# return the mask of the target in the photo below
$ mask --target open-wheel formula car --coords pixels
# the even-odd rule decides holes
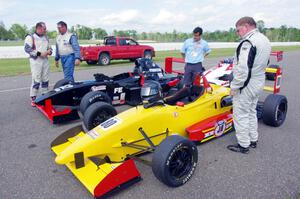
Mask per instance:
[[[145,81],[152,80],[158,81],[161,85],[163,89],[162,93],[166,94],[179,83],[181,77],[179,75],[167,74],[156,64],[149,59],[142,58],[136,60],[133,72],[122,73],[111,77],[109,77],[103,74],[95,74],[95,80],[82,81],[71,83],[64,79],[59,81],[55,84],[54,89],[39,97],[35,101],[36,106],[52,123],[58,123],[70,120],[79,119],[78,111],[84,114],[88,107],[95,102],[100,101],[106,102],[113,105],[120,105],[124,104],[133,105],[138,105],[141,101],[140,94],[140,90]],[[103,106],[103,110],[107,113],[102,118],[98,117],[100,123],[109,117],[116,115],[116,110],[107,106]]]
[[[86,133],[81,126],[74,127],[59,135],[51,144],[51,148],[56,155],[55,162],[67,166],[70,170],[96,198],[104,197],[118,189],[129,185],[141,179],[141,175],[135,165],[134,160],[139,161],[151,166],[153,172],[157,179],[168,186],[175,187],[185,184],[192,176],[197,166],[198,152],[194,142],[204,142],[230,132],[233,128],[232,106],[229,88],[214,84],[209,84],[204,75],[201,84],[194,85],[189,93],[180,90],[173,95],[163,99],[159,91],[160,85],[156,82],[149,82],[142,87],[141,94],[146,103],[127,110],[109,119]],[[263,103],[260,115],[265,123],[272,126],[279,126],[284,122],[287,111],[287,100],[283,95],[274,94]],[[151,162],[144,159],[141,155],[149,152],[154,154]],[[274,72],[273,68],[270,72]]]

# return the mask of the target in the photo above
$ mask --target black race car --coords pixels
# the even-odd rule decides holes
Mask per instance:
[[[149,59],[142,58],[136,60],[133,72],[122,73],[111,77],[109,77],[103,74],[94,74],[95,79],[93,80],[76,82],[71,83],[64,79],[59,81],[55,84],[54,89],[39,97],[35,101],[36,107],[53,123],[59,123],[80,118],[79,117],[78,110],[83,114],[89,106],[96,102],[101,101],[114,105],[121,105],[126,104],[134,106],[141,103],[140,90],[145,81],[152,80],[158,81],[162,88],[164,95],[168,95],[172,91],[176,90],[182,77],[179,75],[169,74],[165,73],[163,69]],[[116,115],[116,110],[108,106],[103,105],[103,109],[106,113],[102,116],[99,116],[99,122],[104,121],[105,119]]]

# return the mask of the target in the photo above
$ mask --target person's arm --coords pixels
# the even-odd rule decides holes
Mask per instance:
[[[31,35],[27,35],[25,39],[24,45],[24,49],[26,53],[27,53],[32,57],[37,58],[35,57],[41,56],[41,52],[39,52],[35,49],[34,45],[33,36]]]
[[[181,49],[181,54],[183,58],[184,59],[185,59],[186,49],[186,41],[185,41]]]
[[[75,59],[79,59],[79,61],[81,57],[80,54],[80,48],[76,35],[72,35],[70,39],[70,44],[71,44],[74,51]]]
[[[239,59],[236,65],[234,65],[233,70],[233,79],[230,85],[230,87],[233,92],[237,92],[240,88],[242,88],[244,84],[247,79],[249,71],[248,66],[248,59],[250,50],[252,46],[251,45],[249,42],[244,42],[241,47],[239,58]]]
[[[204,52],[204,57],[208,56],[210,54],[211,50],[209,47],[208,43],[206,42],[205,41]]]

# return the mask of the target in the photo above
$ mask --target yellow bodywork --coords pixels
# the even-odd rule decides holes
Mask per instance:
[[[220,103],[222,98],[229,95],[230,89],[216,85],[211,85],[213,92],[206,92],[195,101],[184,106],[160,105],[145,109],[142,105],[129,109],[106,121],[87,133],[80,131],[69,137],[65,141],[58,144],[52,143],[51,148],[57,156],[54,161],[59,164],[65,164],[72,172],[86,187],[92,194],[96,185],[116,167],[119,165],[130,155],[141,152],[142,150],[127,146],[129,144],[150,147],[138,129],[141,128],[156,146],[169,135],[176,134],[187,137],[186,128],[198,122],[217,115],[230,111],[232,106],[221,108]],[[84,167],[76,169],[75,162],[75,154],[83,152]],[[105,163],[97,166],[89,157],[104,159],[108,157],[110,161],[115,163]]]

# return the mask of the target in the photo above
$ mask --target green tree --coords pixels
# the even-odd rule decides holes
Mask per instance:
[[[257,26],[257,27],[260,32],[265,34],[266,32],[265,24],[263,20],[259,20],[256,22]]]
[[[20,39],[24,39],[24,38],[29,31],[28,30],[26,25],[14,24],[13,24],[9,30],[14,34],[15,38]]]
[[[100,28],[96,28],[94,29],[93,30],[93,34],[94,32],[95,39],[102,39],[106,36],[108,35],[106,31],[104,29]]]

